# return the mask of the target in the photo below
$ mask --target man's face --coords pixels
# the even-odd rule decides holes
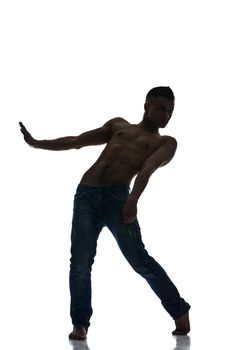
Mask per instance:
[[[159,128],[164,128],[167,124],[169,121],[172,115],[174,108],[174,101],[170,99],[163,97],[157,97],[149,103],[145,103],[145,113],[148,120],[155,126]]]

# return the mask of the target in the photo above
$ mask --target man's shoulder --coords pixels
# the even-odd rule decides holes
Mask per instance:
[[[177,146],[177,141],[175,137],[167,135],[163,135],[162,137],[161,135],[161,145],[163,145],[167,147],[168,149],[172,149],[176,150]]]
[[[121,117],[117,117],[113,118],[107,121],[104,125],[110,126],[116,123],[125,122],[123,123],[127,123],[129,122],[125,119]]]
[[[165,135],[161,136],[161,139],[162,143],[177,143],[177,141],[175,137],[168,135]]]

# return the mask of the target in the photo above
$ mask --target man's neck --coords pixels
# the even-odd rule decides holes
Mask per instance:
[[[159,134],[158,127],[149,122],[145,117],[145,115],[142,120],[139,124],[136,125],[141,128],[145,131],[155,134]]]

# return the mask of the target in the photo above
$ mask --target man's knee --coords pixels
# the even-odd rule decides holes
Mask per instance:
[[[90,276],[92,263],[91,262],[87,257],[82,259],[77,259],[77,256],[72,256],[70,260],[70,273],[72,276],[83,277],[89,278]]]
[[[134,270],[136,272],[142,276],[144,277],[148,277],[155,272],[156,268],[156,263],[154,259],[147,254],[145,256],[138,259],[127,259],[130,264]]]

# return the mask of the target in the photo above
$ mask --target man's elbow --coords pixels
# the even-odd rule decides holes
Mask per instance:
[[[176,152],[177,146],[177,140],[175,138],[171,137],[169,137],[169,141],[168,141],[169,143],[167,149],[167,153],[164,160],[162,160],[160,166],[158,167],[161,167],[168,164],[173,158]]]
[[[170,157],[166,157],[168,158],[162,161],[161,162],[159,166],[160,167],[162,167],[168,164],[173,158],[175,154],[175,150],[173,153],[168,156]]]

